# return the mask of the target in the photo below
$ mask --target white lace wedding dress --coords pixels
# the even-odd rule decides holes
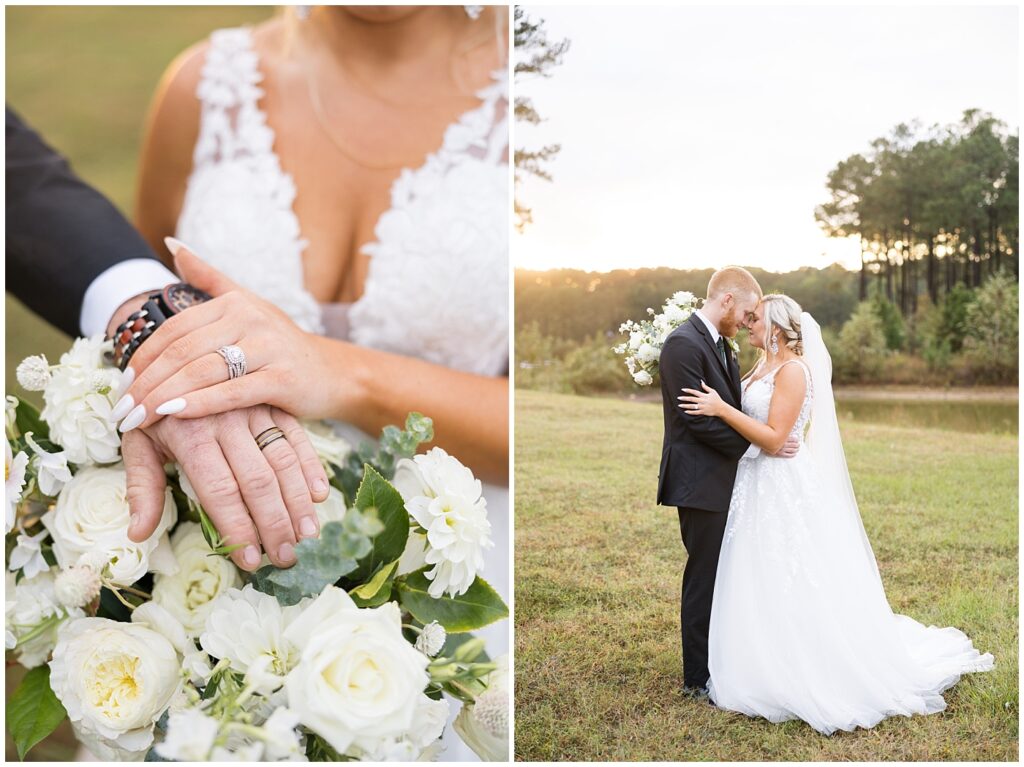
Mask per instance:
[[[495,71],[492,83],[477,94],[481,102],[450,125],[439,148],[419,168],[403,170],[391,189],[391,207],[377,221],[374,241],[363,249],[371,258],[363,296],[353,304],[318,304],[305,286],[301,254],[306,246],[293,206],[297,190],[274,150],[275,134],[259,104],[261,72],[249,29],[223,29],[214,33],[196,94],[201,102],[201,124],[176,235],[221,272],[282,308],[304,329],[464,371],[495,376],[508,372],[508,103],[506,71]],[[494,540],[483,575],[508,602],[508,487],[483,486]],[[508,651],[507,620],[479,632],[493,657]],[[471,759],[475,756],[447,728],[445,759]],[[366,438],[350,427],[338,426],[351,441]],[[473,456],[456,456],[471,468]]]
[[[834,429],[833,445],[802,446],[794,459],[774,458],[763,453],[740,460],[716,577],[709,636],[710,697],[719,707],[777,722],[800,718],[822,733],[872,727],[887,716],[935,713],[946,708],[942,692],[957,682],[962,673],[992,669],[993,657],[976,651],[967,636],[955,628],[926,627],[891,610],[853,497],[835,423],[821,425]],[[794,361],[805,373],[808,389],[792,434],[802,440],[817,390],[831,402],[830,367]],[[747,385],[742,396],[742,411],[761,422],[767,422],[776,371]],[[823,422],[829,420],[828,406],[820,408]],[[810,368],[822,371],[812,378]]]

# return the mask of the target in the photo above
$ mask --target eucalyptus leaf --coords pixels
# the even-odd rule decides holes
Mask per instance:
[[[6,724],[8,731],[13,739],[20,759],[24,759],[29,750],[54,731],[67,715],[65,709],[50,687],[50,669],[46,664],[28,671],[17,689],[6,702]]]
[[[454,597],[446,594],[438,598],[432,597],[428,591],[431,582],[425,577],[425,568],[395,580],[399,604],[424,625],[435,620],[451,633],[460,633],[474,630],[508,617],[508,608],[494,589],[479,576],[465,593]]]
[[[295,605],[304,597],[318,595],[324,588],[356,569],[358,561],[370,552],[373,538],[383,530],[383,525],[371,515],[350,509],[342,521],[329,522],[323,527],[319,538],[302,540],[295,546],[296,564],[289,568],[282,569],[269,565],[259,569],[252,576],[253,585],[258,590],[276,597],[282,605]]]

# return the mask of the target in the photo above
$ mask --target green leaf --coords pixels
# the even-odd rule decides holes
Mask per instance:
[[[30,403],[20,398],[16,410],[16,416],[15,423],[19,433],[23,435],[31,431],[35,440],[40,443],[40,447],[45,447],[39,440],[49,440],[49,427],[42,419],[39,411]]]
[[[319,539],[304,539],[295,546],[296,564],[289,568],[282,569],[269,565],[259,569],[252,576],[253,585],[258,590],[276,597],[282,605],[295,605],[304,597],[318,595],[326,585],[335,583],[342,577],[356,569],[358,561],[370,553],[373,538],[383,530],[383,526],[371,515],[350,509],[342,521],[330,522],[323,527]]]
[[[387,426],[383,429],[381,441],[381,451],[392,456],[392,463],[400,458],[409,458],[414,455],[419,445],[432,440],[434,435],[432,419],[416,412],[410,412],[407,417],[404,431],[394,426]]]
[[[439,598],[432,597],[428,592],[430,582],[426,577],[424,568],[395,581],[400,605],[423,624],[437,620],[448,632],[459,633],[474,630],[508,617],[508,608],[494,589],[478,576],[464,594],[453,597],[446,594]]]
[[[359,607],[369,607],[378,606],[390,598],[392,578],[398,564],[398,559],[378,569],[375,575],[364,584],[352,589],[349,593]]]
[[[374,538],[371,549],[366,556],[360,559],[358,570],[350,577],[354,580],[367,581],[383,564],[398,560],[404,552],[409,532],[409,517],[400,493],[379,473],[371,466],[365,464],[363,480],[357,493],[355,507],[361,511],[374,508],[384,528],[380,534]]]
[[[50,670],[46,664],[28,671],[17,690],[6,703],[6,726],[15,743],[19,757],[22,760],[32,747],[53,732],[66,716],[66,711],[51,689],[49,682]]]

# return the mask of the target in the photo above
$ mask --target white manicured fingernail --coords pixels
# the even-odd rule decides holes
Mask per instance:
[[[119,387],[118,394],[123,394],[132,384],[135,378],[135,372],[133,368],[129,366],[123,373]]]
[[[165,237],[164,240],[165,245],[173,256],[176,256],[179,250],[183,248],[190,251],[193,251],[188,245],[177,239],[172,237]]]
[[[124,433],[133,429],[140,425],[146,418],[146,411],[145,406],[140,404],[131,411],[120,425],[119,430]]]
[[[180,397],[168,401],[162,404],[155,409],[155,413],[162,415],[169,415],[181,412],[186,407],[186,400]]]
[[[110,422],[116,422],[124,418],[135,405],[133,396],[126,394],[119,400],[111,411],[110,418]]]

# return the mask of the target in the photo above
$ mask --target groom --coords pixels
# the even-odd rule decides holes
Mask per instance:
[[[741,402],[741,386],[738,362],[728,343],[748,323],[761,298],[762,290],[750,272],[740,267],[725,267],[712,274],[703,306],[667,337],[661,352],[659,370],[661,378],[664,416],[664,435],[657,503],[677,507],[683,543],[688,555],[682,582],[681,629],[685,694],[700,697],[707,693],[709,625],[716,572],[738,461],[748,451],[754,456],[760,451],[724,422],[716,417],[687,415],[678,405],[683,388],[701,390],[702,381],[717,391],[725,402],[739,409]],[[788,458],[796,452],[797,442],[791,439],[777,455]]]

